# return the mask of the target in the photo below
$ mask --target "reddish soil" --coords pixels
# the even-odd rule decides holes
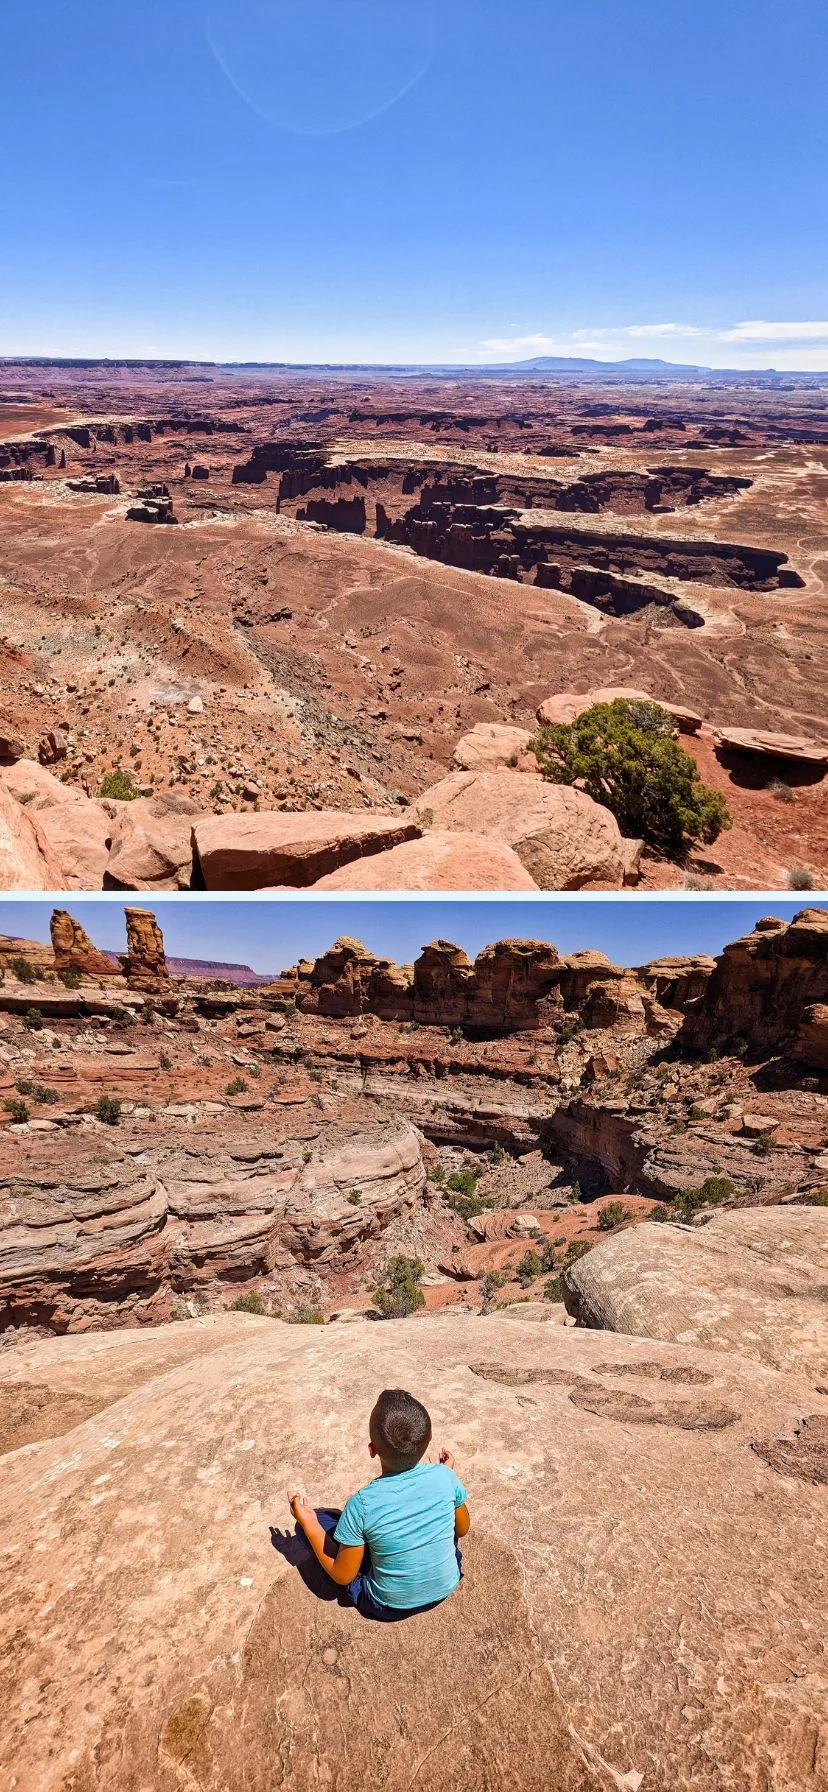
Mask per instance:
[[[72,754],[58,771],[95,794],[103,776],[120,764],[154,792],[175,788],[215,811],[247,807],[391,808],[423,791],[451,766],[456,742],[477,720],[533,725],[536,704],[557,690],[629,684],[697,709],[707,722],[802,734],[828,744],[828,624],[826,620],[828,436],[823,393],[677,387],[611,389],[573,384],[361,380],[307,375],[8,367],[0,419],[0,470],[32,473],[0,484],[0,568],[4,621],[0,652],[5,719],[32,743],[62,721],[72,733]],[[682,626],[669,607],[616,617],[568,592],[451,565],[366,534],[341,533],[290,514],[302,501],[278,505],[279,471],[257,484],[233,483],[233,474],[267,441],[288,442],[292,454],[316,442],[327,463],[380,458],[384,465],[478,468],[538,493],[606,474],[598,514],[533,509],[528,515],[576,526],[588,561],[590,539],[739,544],[785,556],[796,586],[748,589],[660,572],[655,582],[668,599],[704,616],[703,627]],[[710,736],[685,740],[709,782],[726,791],[735,826],[683,868],[644,859],[644,886],[680,888],[687,876],[720,887],[784,887],[793,871],[828,884],[828,779],[745,758],[725,764]],[[666,510],[641,508],[644,476],[663,467],[751,482],[739,490]],[[166,483],[179,526],[154,526],[126,520],[142,487]],[[119,494],[72,492],[67,481],[115,474]],[[779,777],[792,788],[790,802],[770,791]],[[185,466],[207,468],[207,478],[185,477]]]

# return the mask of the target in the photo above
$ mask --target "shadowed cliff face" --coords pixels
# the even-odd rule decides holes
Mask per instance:
[[[461,1792],[645,1792],[819,1792],[826,1716],[822,1686],[825,1487],[808,1479],[801,1420],[816,1438],[826,1402],[805,1380],[714,1349],[563,1330],[530,1305],[521,1317],[448,1316],[386,1326],[292,1327],[240,1315],[142,1333],[32,1341],[0,1358],[0,1410],[15,1427],[0,1466],[0,1521],[9,1555],[0,1614],[4,1697],[0,1706],[0,1756],[23,1792],[182,1792],[307,1792],[324,1771],[341,1792],[361,1792],[378,1770],[390,1792],[451,1785]],[[395,1626],[372,1625],[337,1603],[294,1537],[283,1489],[300,1484],[314,1504],[337,1503],[369,1477],[366,1419],[379,1388],[400,1383],[429,1405],[436,1445],[453,1449],[473,1514],[461,1586],[441,1608]],[[27,1406],[34,1426],[28,1450],[13,1449]]]

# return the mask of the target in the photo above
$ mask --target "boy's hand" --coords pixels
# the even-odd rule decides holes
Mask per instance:
[[[291,1513],[295,1520],[301,1523],[310,1511],[305,1496],[297,1492],[288,1495]]]
[[[452,1453],[446,1449],[442,1449],[439,1454],[439,1462],[453,1470],[456,1468],[455,1459]]]

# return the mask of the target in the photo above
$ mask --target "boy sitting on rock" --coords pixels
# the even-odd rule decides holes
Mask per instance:
[[[351,1496],[342,1512],[315,1510],[297,1492],[289,1496],[291,1512],[326,1573],[365,1617],[386,1621],[398,1620],[438,1605],[456,1588],[461,1577],[461,1554],[457,1543],[470,1529],[465,1490],[454,1471],[454,1459],[447,1450],[441,1450],[439,1463],[426,1463],[421,1460],[432,1438],[431,1420],[424,1406],[402,1389],[390,1389],[380,1394],[369,1420],[369,1455],[380,1460],[381,1475]]]

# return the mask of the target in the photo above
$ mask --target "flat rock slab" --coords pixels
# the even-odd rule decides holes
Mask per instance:
[[[825,1402],[804,1381],[719,1352],[453,1313],[388,1324],[303,1327],[237,1314],[139,1332],[101,1333],[9,1345],[0,1361],[12,1450],[0,1463],[0,1520],[4,1549],[0,1760],[21,1792],[308,1792],[312,1786],[359,1792],[375,1781],[393,1792],[722,1792],[820,1792],[826,1742],[823,1639],[828,1580],[823,1542],[828,1497],[813,1468]],[[431,1410],[435,1445],[454,1448],[473,1514],[461,1586],[442,1607],[396,1626],[373,1625],[339,1602],[292,1527],[284,1489],[301,1484],[312,1503],[338,1505],[374,1472],[367,1453],[367,1415],[379,1389],[405,1385]],[[805,1475],[789,1470],[806,1417]],[[27,1401],[32,1407],[32,1442],[15,1450]]]
[[[624,842],[614,816],[581,791],[528,777],[514,770],[487,772],[456,771],[417,797],[412,810],[430,828],[488,836],[511,847],[539,889],[564,890],[590,887],[621,888],[630,878],[629,842]]]
[[[406,841],[419,838],[422,828],[418,819],[367,813],[310,810],[302,812],[275,811],[207,817],[194,825],[192,838],[196,856],[207,890],[255,890],[270,886],[306,888],[353,861],[394,848]]]
[[[320,880],[314,887],[322,889],[420,890],[503,890],[530,891],[539,888],[511,847],[480,834],[432,830],[419,839],[409,841],[388,851],[350,864]]]
[[[716,746],[725,750],[794,763],[828,767],[828,747],[805,737],[740,728],[717,728],[715,735]]]

